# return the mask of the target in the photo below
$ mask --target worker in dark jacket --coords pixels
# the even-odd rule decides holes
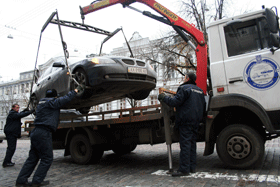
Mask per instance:
[[[179,136],[180,148],[180,164],[179,169],[175,172],[173,172],[172,176],[180,176],[189,175],[190,172],[194,174],[196,167],[196,142],[198,127],[200,122],[202,121],[206,105],[203,90],[196,86],[196,75],[190,72],[185,76],[184,83],[180,85],[175,96],[173,98],[169,97],[164,94],[159,94],[158,99],[163,102],[172,107],[176,107],[176,121],[175,123],[179,130],[180,138]]]
[[[64,105],[72,100],[76,96],[77,92],[83,90],[83,86],[78,86],[74,91],[70,91],[68,94],[63,97],[57,98],[57,94],[56,90],[52,89],[46,91],[46,98],[41,99],[36,109],[36,117],[34,121],[35,128],[31,131],[30,135],[31,141],[31,148],[29,152],[29,155],[20,172],[16,181],[16,186],[26,186],[30,185],[35,186],[41,186],[48,185],[50,181],[44,181],[44,180],[53,160],[52,137],[52,132],[55,132],[58,126],[60,112],[60,108]],[[27,181],[40,159],[40,163],[33,177],[32,183],[30,183]]]
[[[19,112],[19,108],[20,108],[18,104],[13,104],[11,109],[6,119],[6,124],[4,128],[4,132],[6,136],[8,146],[6,151],[6,155],[3,162],[2,166],[5,167],[9,167],[14,166],[14,164],[16,164],[11,161],[13,156],[16,149],[17,139],[21,137],[21,127],[22,123],[21,122],[21,118],[25,117],[33,113],[33,110],[29,111],[28,108],[21,112]]]

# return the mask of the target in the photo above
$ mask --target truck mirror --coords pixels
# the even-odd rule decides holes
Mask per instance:
[[[57,63],[57,61],[55,64],[54,62],[52,67],[60,67],[64,68],[65,66],[65,65],[61,63]]]
[[[265,16],[267,20],[268,26],[270,30],[270,32],[275,33],[277,33],[279,28],[279,25],[277,17],[274,12],[275,11],[273,11],[270,9],[266,8],[265,11]]]
[[[279,49],[280,45],[280,42],[278,34],[275,34],[271,33],[270,36],[272,43],[272,44],[274,47],[278,47]]]

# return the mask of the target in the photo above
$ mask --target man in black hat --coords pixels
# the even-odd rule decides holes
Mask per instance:
[[[46,98],[41,99],[36,109],[36,117],[34,121],[35,128],[31,131],[30,135],[31,143],[31,148],[29,152],[29,155],[20,172],[16,181],[16,186],[44,186],[49,184],[49,181],[44,181],[44,180],[53,160],[52,137],[52,132],[55,132],[58,126],[60,112],[60,108],[64,105],[69,102],[75,97],[78,92],[84,89],[80,84],[74,91],[71,91],[66,95],[57,99],[57,93],[55,89],[50,89],[46,91]],[[33,177],[32,183],[28,183],[28,179],[32,173],[36,166],[40,159],[40,163]]]
[[[189,175],[189,173],[194,173],[196,168],[196,142],[198,126],[201,121],[202,121],[206,105],[203,90],[196,86],[196,75],[190,72],[185,76],[184,83],[178,87],[176,95],[172,98],[167,96],[163,93],[158,95],[158,99],[163,102],[172,107],[176,107],[176,126],[179,130],[180,138],[179,136],[180,148],[180,165],[177,171],[172,173],[172,176],[182,176]]]
[[[20,108],[19,104],[13,104],[11,109],[6,119],[6,123],[4,128],[4,132],[7,140],[7,144],[8,146],[6,151],[6,155],[3,162],[2,166],[5,168],[5,167],[9,167],[14,166],[15,163],[14,163],[11,161],[16,149],[17,139],[21,137],[21,127],[22,123],[21,122],[21,118],[25,117],[29,115],[35,111],[33,110],[25,109],[21,112],[19,112],[19,108]]]

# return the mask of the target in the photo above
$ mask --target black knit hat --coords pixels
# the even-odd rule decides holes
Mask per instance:
[[[49,98],[53,97],[57,97],[57,91],[54,89],[48,89],[46,92],[46,97]]]
[[[186,74],[194,83],[196,80],[196,76],[193,72],[189,72]]]

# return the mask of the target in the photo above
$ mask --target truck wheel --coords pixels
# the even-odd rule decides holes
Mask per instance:
[[[0,139],[0,143],[4,142],[2,141],[4,140]]]
[[[70,144],[70,153],[73,160],[78,164],[86,164],[89,162],[90,162],[93,152],[93,150],[89,140],[85,135],[81,134],[78,134],[72,137]]]
[[[244,168],[248,168],[253,166],[257,166],[262,163],[263,158],[265,149],[264,146],[264,140],[257,131],[247,125],[235,124],[229,126],[222,130],[218,136],[216,144],[216,148],[220,159],[227,165],[231,167],[242,169]]]
[[[137,146],[137,144],[125,144],[127,145],[122,144],[118,144],[114,146],[112,150],[113,150],[113,152],[120,155],[127,154],[133,151]]]

